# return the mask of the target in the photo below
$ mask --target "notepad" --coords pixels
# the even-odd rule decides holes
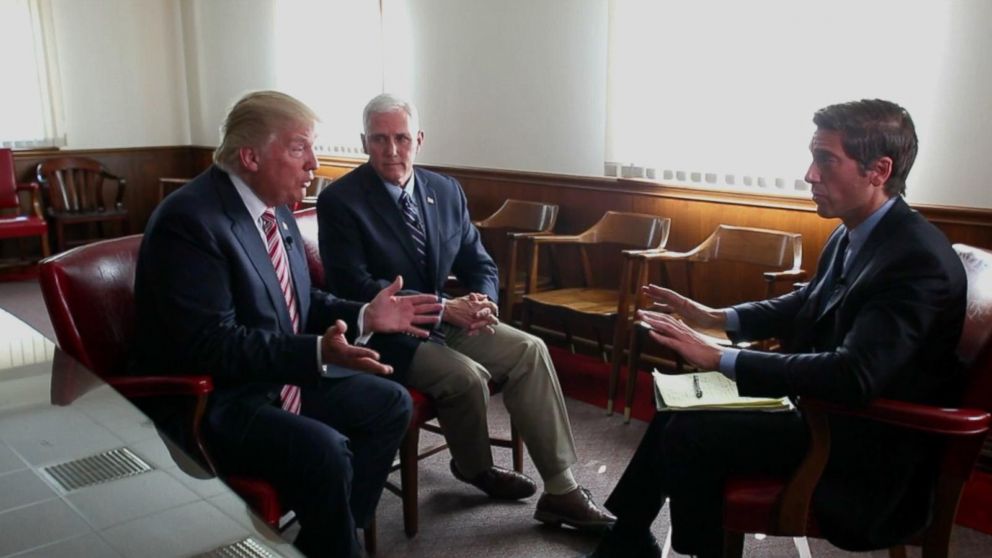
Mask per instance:
[[[660,411],[670,410],[681,411],[703,411],[710,410],[733,411],[787,411],[793,409],[793,403],[787,398],[767,398],[743,397],[738,394],[736,383],[719,372],[701,372],[693,374],[681,374],[677,375],[661,374],[656,370],[652,373],[656,407]]]

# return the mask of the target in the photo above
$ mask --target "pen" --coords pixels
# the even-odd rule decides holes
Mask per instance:
[[[696,398],[702,398],[703,394],[700,386],[698,376],[694,374],[692,378],[693,382],[693,386],[695,393]]]

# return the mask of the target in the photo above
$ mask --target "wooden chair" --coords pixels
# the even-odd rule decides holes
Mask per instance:
[[[500,303],[500,318],[510,324],[513,320],[513,311],[518,299],[526,290],[526,271],[518,265],[520,256],[518,247],[523,240],[531,236],[550,234],[554,227],[558,213],[558,206],[554,204],[507,199],[497,211],[485,219],[474,224],[482,234],[487,249],[496,261],[499,269]],[[551,279],[545,276],[538,278],[538,287],[543,288],[551,285]],[[485,242],[495,235],[501,235],[503,242]]]
[[[37,183],[17,183],[15,174],[12,149],[0,149],[0,239],[17,239],[20,253],[22,248],[20,242],[23,238],[40,237],[42,258],[49,256],[48,227],[41,210],[39,199],[39,187]],[[22,210],[20,192],[29,192],[31,200],[31,213],[26,213]],[[27,262],[22,253],[14,265],[20,265]]]
[[[47,196],[47,214],[54,227],[56,251],[60,252],[66,250],[65,226],[96,224],[103,237],[103,223],[119,223],[122,236],[129,233],[128,213],[124,202],[126,180],[107,171],[97,160],[80,157],[60,157],[46,160],[37,166],[36,175]],[[112,202],[108,203],[106,180],[117,181],[116,189]],[[89,240],[82,240],[72,244],[83,244]]]
[[[992,405],[992,291],[988,287],[992,282],[992,252],[958,244],[955,248],[965,267],[968,277],[968,309],[957,354],[968,364],[967,385],[960,408],[949,409],[899,401],[877,399],[865,407],[854,407],[802,398],[800,406],[810,430],[811,441],[806,457],[789,479],[744,475],[728,478],[724,491],[725,556],[737,558],[742,555],[744,533],[758,532],[776,536],[818,536],[819,530],[809,508],[813,492],[830,456],[830,431],[827,416],[833,414],[860,417],[942,437],[944,441],[939,457],[939,469],[931,524],[924,532],[905,544],[921,546],[923,558],[946,557],[949,551],[950,536],[963,486],[968,479],[989,430]],[[905,557],[905,547],[889,548],[890,557]]]
[[[413,403],[411,421],[400,447],[398,462],[393,464],[392,471],[400,470],[400,485],[387,481],[386,488],[401,498],[403,506],[404,529],[407,536],[413,538],[419,529],[418,488],[419,482],[418,461],[448,449],[447,443],[440,443],[420,451],[420,434],[422,429],[443,436],[443,429],[431,422],[438,417],[432,399],[418,390],[407,387]],[[307,208],[294,213],[302,237],[312,284],[322,288],[325,284],[325,275],[319,250],[318,233],[318,222],[315,208]],[[523,472],[523,440],[511,423],[511,439],[491,437],[490,444],[496,447],[511,448],[514,471]],[[497,391],[498,387],[490,383],[490,393]]]
[[[144,401],[166,398],[187,407],[184,432],[179,432],[181,451],[167,444],[178,465],[193,476],[200,477],[204,472],[196,465],[207,467],[207,474],[216,475],[214,463],[200,433],[200,426],[213,385],[211,377],[198,375],[142,376],[127,375],[128,349],[132,345],[135,323],[134,278],[142,235],[133,235],[82,246],[46,259],[40,265],[40,282],[44,299],[61,349],[128,398],[143,406]],[[285,511],[274,486],[260,478],[244,475],[228,475],[223,477],[224,482],[240,495],[266,524],[278,530]],[[374,522],[365,532],[366,547],[372,554],[376,544]],[[191,453],[197,465],[190,464],[187,453]]]
[[[757,286],[758,271],[764,282],[764,297],[770,298],[787,286],[805,278],[805,271],[800,268],[802,261],[802,239],[800,234],[766,229],[719,225],[715,231],[699,245],[687,252],[673,252],[669,251],[639,254],[635,256],[634,274],[640,284],[647,284],[649,265],[657,263],[661,264],[662,285],[674,288],[666,264],[678,262],[684,267],[684,282],[678,290],[690,298],[697,300],[697,287],[701,284],[717,282],[722,289],[738,288],[738,293],[729,300],[720,301],[722,306],[726,302],[738,302],[756,297],[743,289],[748,286],[748,281],[742,277],[752,277],[751,287]],[[645,329],[637,326],[630,338],[630,343],[624,414],[625,422],[629,423],[641,353],[647,338]],[[716,281],[717,274],[709,278],[699,277],[702,265],[718,263],[744,264],[734,274],[736,282]],[[725,344],[731,343],[722,330],[700,330],[700,332],[715,338]],[[616,386],[619,373],[619,360],[615,360],[611,376],[611,386]],[[725,275],[731,270],[722,267],[714,270]],[[643,296],[638,296],[638,308],[643,307]],[[767,343],[761,346],[768,349],[773,348],[773,344]],[[610,391],[609,402],[613,400],[616,392]],[[681,360],[677,358],[677,367],[682,368]]]
[[[591,321],[595,328],[599,350],[605,362],[606,353],[600,328],[613,328],[612,345],[612,357],[618,359],[625,344],[626,324],[630,316],[637,286],[632,284],[629,257],[641,251],[661,251],[667,243],[671,219],[651,215],[608,211],[595,225],[578,235],[553,235],[529,237],[531,257],[527,272],[527,291],[523,298],[523,328],[529,330],[534,308],[538,307],[559,314],[567,342],[574,353],[571,321],[577,318]],[[544,290],[538,288],[539,250],[541,246],[578,246],[582,271],[583,287],[560,287]],[[620,248],[619,252],[625,256],[619,281],[604,287],[596,286],[589,251],[594,246],[606,246]]]

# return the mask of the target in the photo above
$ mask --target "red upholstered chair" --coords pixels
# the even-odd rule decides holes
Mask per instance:
[[[46,209],[55,231],[55,248],[60,252],[66,249],[67,245],[64,232],[65,226],[97,224],[102,235],[104,223],[119,223],[122,236],[129,233],[129,216],[124,202],[126,180],[109,172],[97,160],[81,157],[57,157],[40,162],[36,169],[37,178],[46,193],[48,205]],[[117,182],[112,200],[107,195],[105,184],[107,180]]]
[[[6,239],[32,237],[40,237],[42,257],[49,256],[48,228],[42,213],[40,203],[39,187],[37,183],[17,183],[15,175],[12,150],[5,148],[0,150],[0,240]],[[31,213],[22,213],[19,192],[29,192],[31,197]]]
[[[207,398],[213,387],[210,376],[127,376],[127,352],[132,343],[135,325],[134,282],[141,235],[133,235],[82,246],[46,259],[41,263],[40,278],[43,296],[61,348],[129,399],[137,399],[170,396],[189,399],[191,403],[187,429],[191,447],[183,448],[200,453],[198,459],[213,470],[209,453],[200,436],[199,425],[206,407]],[[260,518],[272,527],[279,528],[280,519],[285,512],[274,487],[260,478],[241,475],[224,476],[224,481],[248,503]],[[366,531],[366,547],[371,550],[375,547],[374,526]],[[197,475],[203,472],[194,470],[190,474]],[[177,464],[184,466],[181,456]]]
[[[968,479],[989,430],[992,398],[992,290],[992,252],[958,244],[955,248],[968,274],[968,309],[958,353],[968,365],[968,381],[961,408],[948,409],[897,401],[878,399],[865,407],[856,408],[804,398],[800,404],[811,431],[811,447],[799,469],[789,478],[742,476],[729,478],[725,486],[724,521],[726,558],[742,556],[744,533],[761,533],[777,536],[818,536],[819,530],[809,508],[813,491],[829,457],[830,437],[827,414],[835,414],[862,417],[913,430],[935,434],[944,437],[931,526],[915,539],[905,543],[921,546],[923,558],[948,556],[951,532],[963,486]],[[905,547],[890,548],[890,556],[905,556]]]
[[[441,443],[420,452],[420,433],[421,429],[438,434],[444,434],[439,426],[429,423],[437,417],[433,401],[425,394],[413,388],[407,387],[413,402],[413,409],[410,425],[399,449],[399,462],[392,470],[400,470],[401,484],[397,486],[391,482],[387,482],[386,488],[401,498],[403,504],[404,530],[408,537],[415,536],[419,528],[418,495],[418,461],[447,449],[447,444]],[[294,213],[303,238],[312,284],[322,287],[325,283],[325,276],[319,251],[318,236],[318,224],[315,208],[307,208]],[[513,468],[518,472],[523,471],[523,441],[511,424],[511,439],[490,437],[490,445],[512,449]],[[490,383],[490,392],[495,391],[495,386]]]

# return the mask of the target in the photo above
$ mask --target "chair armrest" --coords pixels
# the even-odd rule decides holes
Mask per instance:
[[[641,254],[637,256],[646,262],[665,261],[678,261],[690,259],[696,254],[693,252],[678,252],[661,249],[655,250],[643,250]]]
[[[899,427],[925,432],[954,436],[964,436],[985,435],[989,428],[991,418],[988,412],[975,409],[940,408],[928,405],[884,399],[877,399],[863,407],[853,407],[841,404],[803,398],[800,405],[804,410],[811,409],[823,412],[871,419]]]
[[[16,184],[16,191],[21,192],[21,191],[36,192],[41,188],[37,182],[20,182]]]
[[[792,270],[788,270],[772,272],[764,272],[763,275],[766,281],[773,282],[784,282],[789,281],[796,282],[804,280],[807,275],[805,270],[801,269],[796,269]]]
[[[16,192],[30,192],[32,211],[37,218],[42,219],[44,218],[40,203],[40,187],[38,183],[33,181],[24,183],[24,182],[16,184]]]
[[[653,248],[649,249],[630,249],[622,250],[621,253],[624,257],[631,258],[636,258],[644,260],[648,260],[655,255],[666,252],[665,248]]]
[[[552,233],[541,231],[521,231],[519,232],[507,232],[507,237],[513,240],[517,240],[540,236],[548,236]]]
[[[107,383],[116,389],[127,398],[135,398],[165,396],[176,396],[205,397],[213,390],[213,384],[210,376],[117,376],[106,378]]]
[[[526,237],[532,244],[582,244],[586,242],[581,235],[536,235]]]

